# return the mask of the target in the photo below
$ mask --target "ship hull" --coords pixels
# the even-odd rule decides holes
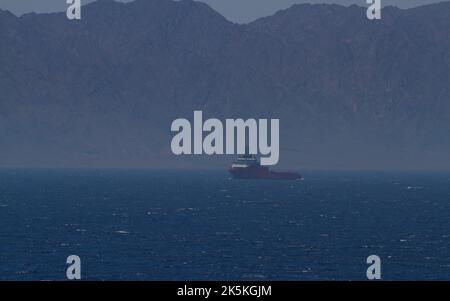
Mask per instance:
[[[263,167],[250,167],[246,168],[230,168],[229,171],[232,176],[237,179],[257,179],[278,180],[301,180],[302,176],[296,172],[282,172],[272,171],[267,168]]]

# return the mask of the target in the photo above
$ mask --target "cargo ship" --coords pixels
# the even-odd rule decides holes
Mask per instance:
[[[230,166],[229,171],[232,176],[237,179],[258,179],[281,180],[301,180],[304,178],[297,172],[284,172],[272,171],[267,167],[261,165],[258,158],[254,155],[247,155],[240,155],[237,160]]]

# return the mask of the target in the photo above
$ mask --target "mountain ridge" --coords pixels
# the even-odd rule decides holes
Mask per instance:
[[[444,21],[450,14],[450,3],[434,4],[412,9],[384,9],[382,21],[368,21],[365,16],[365,9],[357,6],[321,5],[300,5],[244,25],[232,23],[205,4],[192,1],[140,0],[126,4],[105,0],[88,4],[83,10],[81,21],[67,21],[64,13],[46,14],[29,14],[12,19],[0,11],[0,55],[0,133],[4,142],[0,148],[0,166],[33,167],[124,167],[175,168],[220,167],[233,158],[174,157],[170,152],[170,122],[177,117],[192,118],[193,110],[202,109],[207,117],[227,118],[281,118],[281,166],[290,167],[325,168],[358,168],[435,169],[450,168],[448,156],[450,142],[443,138],[450,132],[450,44],[448,38],[450,30]],[[298,149],[301,153],[293,153],[282,149]]]

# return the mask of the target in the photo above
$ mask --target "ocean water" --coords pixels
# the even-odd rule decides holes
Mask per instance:
[[[1,170],[0,175],[0,280],[65,280],[66,257],[75,254],[81,257],[82,278],[87,280],[366,280],[366,258],[373,254],[380,256],[382,263],[382,278],[386,280],[450,280],[450,173],[305,172],[305,181],[276,181],[233,180],[224,172],[127,171],[115,170],[92,171],[80,170]]]

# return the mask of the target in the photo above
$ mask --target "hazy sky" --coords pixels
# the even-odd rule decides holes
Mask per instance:
[[[228,19],[235,22],[247,22],[265,16],[273,14],[278,10],[287,8],[296,3],[336,3],[344,5],[354,4],[358,4],[362,6],[366,5],[366,0],[201,0],[209,5],[222,14]],[[66,0],[0,0],[0,8],[9,10],[18,15],[32,11],[41,12],[64,10],[67,5],[65,4]],[[444,0],[381,0],[383,5],[393,5],[405,8],[421,5],[441,2]],[[95,0],[82,0],[83,5]],[[124,2],[129,2],[134,0],[120,0]]]

